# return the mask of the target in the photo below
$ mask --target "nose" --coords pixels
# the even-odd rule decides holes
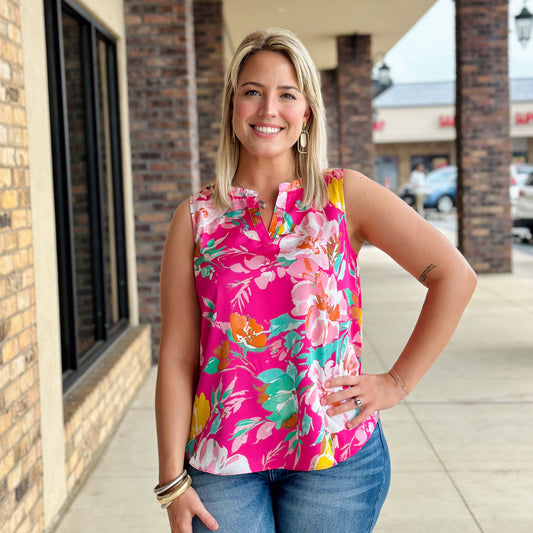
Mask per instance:
[[[264,94],[261,102],[261,106],[259,110],[259,116],[275,116],[277,113],[277,109],[276,105],[275,96],[268,94]]]

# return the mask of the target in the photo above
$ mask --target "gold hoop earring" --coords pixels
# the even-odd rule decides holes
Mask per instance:
[[[304,155],[308,153],[307,148],[308,143],[309,139],[309,134],[307,130],[307,124],[305,123],[304,122],[301,133],[298,139],[297,148],[299,153]]]

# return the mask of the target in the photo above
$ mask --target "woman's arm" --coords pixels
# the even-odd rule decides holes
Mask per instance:
[[[160,282],[161,334],[155,404],[159,459],[159,482],[164,484],[178,477],[184,469],[185,448],[188,436],[199,364],[200,312],[195,285],[193,263],[194,243],[188,205],[185,201],[177,209],[170,226],[163,254]],[[167,508],[173,533],[191,531],[191,518],[197,514],[207,526],[216,529],[216,522],[203,506],[194,490],[190,488]]]
[[[390,407],[397,403],[407,394],[402,385],[410,392],[431,366],[446,346],[453,334],[476,285],[476,275],[458,250],[437,230],[394,194],[359,173],[347,170],[345,174],[344,188],[348,229],[353,248],[358,253],[364,242],[368,242],[384,251],[425,286],[428,290],[419,318],[409,339],[389,373],[377,376],[365,375],[354,378],[348,383],[333,381],[331,386],[345,385],[350,388],[328,396],[327,405],[356,395],[361,400],[363,408],[358,416],[352,421],[351,426],[357,425],[373,411]],[[347,404],[332,408],[331,413],[335,414],[353,408],[352,401]]]

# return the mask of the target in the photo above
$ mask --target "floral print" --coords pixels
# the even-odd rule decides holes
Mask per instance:
[[[355,414],[355,410],[331,418],[319,401],[326,393],[325,382],[329,377],[360,373],[362,314],[357,258],[349,243],[345,221],[342,170],[328,170],[325,175],[330,201],[322,211],[303,207],[301,182],[281,183],[272,221],[267,229],[260,216],[257,193],[235,186],[230,190],[231,208],[224,211],[215,209],[212,198],[213,186],[207,187],[189,199],[195,241],[194,270],[202,317],[200,371],[186,452],[191,465],[198,469],[217,474],[247,473],[278,468],[308,470],[328,468],[353,455],[366,443],[376,424],[378,414],[374,413],[355,429],[347,429],[346,424]]]

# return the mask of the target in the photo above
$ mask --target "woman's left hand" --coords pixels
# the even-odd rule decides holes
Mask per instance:
[[[347,428],[352,428],[358,425],[374,412],[395,406],[406,396],[406,392],[390,373],[382,374],[363,374],[359,376],[342,376],[328,379],[325,384],[326,388],[335,388],[342,387],[344,389],[329,393],[321,399],[321,405],[330,406],[327,412],[330,417],[355,409],[359,409],[358,413],[352,420],[347,423]],[[359,405],[356,399],[360,401]]]

